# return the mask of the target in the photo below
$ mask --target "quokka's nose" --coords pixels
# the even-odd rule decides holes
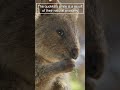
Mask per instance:
[[[71,51],[71,56],[73,59],[77,59],[78,55],[78,48],[73,48]]]

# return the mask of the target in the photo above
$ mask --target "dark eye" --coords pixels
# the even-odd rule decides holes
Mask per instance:
[[[63,36],[64,36],[64,31],[62,29],[58,29],[60,30],[57,30],[58,35]]]

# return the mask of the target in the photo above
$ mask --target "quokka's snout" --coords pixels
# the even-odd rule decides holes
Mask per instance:
[[[77,48],[72,48],[71,51],[71,58],[73,59],[77,59],[79,53],[79,49]]]

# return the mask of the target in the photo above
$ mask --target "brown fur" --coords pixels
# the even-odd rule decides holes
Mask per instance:
[[[35,30],[35,52],[36,56],[35,63],[35,84],[36,90],[70,90],[69,87],[71,87],[67,85],[67,80],[65,80],[66,73],[71,71],[72,70],[74,66],[74,62],[72,61],[73,57],[71,57],[71,50],[75,48],[77,49],[77,55],[79,54],[79,50],[80,46],[79,45],[79,41],[77,35],[77,30],[78,30],[76,22],[76,15],[68,15],[62,14],[64,15],[53,14],[55,15],[40,15],[36,16],[36,20],[35,25],[36,25]],[[59,34],[58,36],[57,30],[62,30],[64,31],[64,35],[62,38]]]

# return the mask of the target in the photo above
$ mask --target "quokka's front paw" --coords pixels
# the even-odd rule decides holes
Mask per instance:
[[[61,67],[65,70],[63,71],[68,72],[72,71],[75,66],[75,61],[73,60],[64,60],[63,62],[62,60],[62,64]]]

